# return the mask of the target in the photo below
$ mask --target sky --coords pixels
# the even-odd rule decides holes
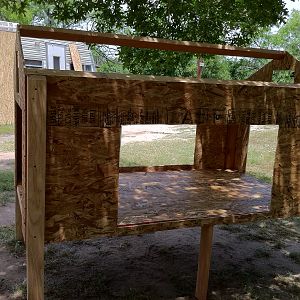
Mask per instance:
[[[287,7],[287,9],[288,7],[290,14],[292,10],[295,9],[300,10],[300,0],[295,0],[297,1],[293,2],[290,0],[286,0]]]

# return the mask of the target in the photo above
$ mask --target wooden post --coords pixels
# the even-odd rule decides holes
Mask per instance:
[[[27,171],[27,215],[26,238],[27,279],[27,300],[44,300],[44,233],[45,211],[45,181],[46,159],[46,78],[42,76],[29,76],[27,80]]]
[[[198,262],[198,267],[196,287],[195,297],[199,300],[206,300],[207,295],[209,275],[211,256],[212,249],[213,231],[213,225],[203,225],[201,228],[201,235],[200,250]]]
[[[16,101],[15,103],[15,199],[16,197],[15,206],[15,218],[16,236],[16,240],[20,241],[25,239],[24,238],[22,232],[22,217],[21,212],[20,203],[18,199],[17,186],[22,180],[22,126],[22,113],[21,109],[17,103]]]

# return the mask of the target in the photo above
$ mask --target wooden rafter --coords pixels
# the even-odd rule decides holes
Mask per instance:
[[[34,26],[22,25],[18,28],[22,37],[30,37],[46,39],[51,39],[84,42],[88,44],[94,43],[97,44],[103,44],[132,47],[175,51],[195,53],[203,53],[219,55],[237,56],[248,57],[274,59],[282,59],[286,55],[284,51],[271,50],[265,49],[247,48],[237,47],[226,45],[202,43],[186,41],[180,41],[156,38],[148,37],[139,37],[116,34],[92,32],[77,30],[69,30],[54,28]]]

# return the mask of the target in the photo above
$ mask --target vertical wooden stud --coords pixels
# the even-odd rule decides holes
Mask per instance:
[[[201,235],[200,250],[198,262],[198,267],[196,287],[195,297],[199,300],[206,300],[208,287],[209,274],[212,249],[213,231],[213,225],[203,225],[201,228]]]
[[[23,240],[24,238],[22,232],[22,217],[21,212],[20,203],[18,200],[17,189],[17,185],[21,182],[22,178],[21,176],[22,174],[22,151],[21,153],[22,147],[22,111],[16,101],[15,103],[15,157],[15,195],[16,199],[15,204],[15,216],[16,236],[16,240]]]
[[[46,158],[46,78],[42,76],[29,76],[27,79],[27,166],[27,215],[26,238],[27,279],[27,299],[32,300],[40,300],[44,299],[44,233],[45,211],[45,180]]]
[[[20,202],[18,201],[17,186],[22,180],[22,112],[21,108],[18,103],[19,93],[19,78],[18,59],[18,55],[19,55],[18,51],[15,51],[14,75],[14,97],[15,99],[14,104],[15,125],[14,123],[15,129],[14,127],[15,133],[15,200],[16,198],[15,205],[15,220],[16,240],[23,240],[24,238],[22,231],[22,217],[21,213]]]

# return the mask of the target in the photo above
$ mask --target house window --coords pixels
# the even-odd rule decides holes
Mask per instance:
[[[53,56],[53,68],[56,70],[60,70],[60,57],[58,56]]]
[[[83,69],[83,71],[91,72],[92,70],[92,66],[90,65],[82,65]]]
[[[25,63],[25,67],[36,68],[42,68],[43,66],[42,61],[40,60],[35,60],[25,59],[24,62]]]

